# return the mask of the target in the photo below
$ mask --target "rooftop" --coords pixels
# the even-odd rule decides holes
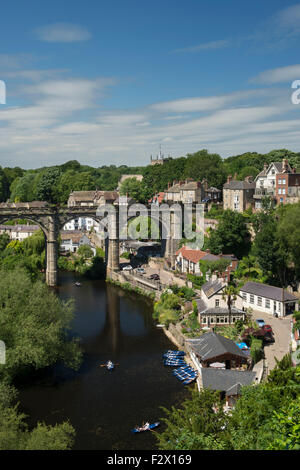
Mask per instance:
[[[241,288],[241,292],[245,292],[251,294],[270,299],[280,302],[285,301],[294,301],[298,300],[296,296],[281,288],[268,285],[251,281],[249,281]]]
[[[204,388],[210,388],[213,390],[222,391],[226,392],[226,396],[235,395],[239,395],[241,390],[241,386],[251,385],[255,381],[256,373],[252,371],[229,370],[227,369],[201,368],[201,372],[202,382]]]
[[[202,285],[202,290],[206,296],[207,297],[209,298],[210,297],[223,288],[223,283],[218,280],[209,280],[209,281]]]
[[[210,360],[223,355],[227,353],[247,359],[247,355],[235,344],[235,342],[216,333],[212,332],[207,332],[198,338],[194,340],[188,340],[192,350],[204,361]]]

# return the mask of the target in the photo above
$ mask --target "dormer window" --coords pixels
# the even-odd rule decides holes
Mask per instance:
[[[272,173],[271,171],[272,175],[275,175],[275,169],[272,169]]]

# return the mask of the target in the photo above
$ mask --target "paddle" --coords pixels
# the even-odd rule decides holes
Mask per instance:
[[[107,364],[101,364],[98,366],[103,367],[107,367]],[[114,363],[114,366],[121,365],[118,363]]]

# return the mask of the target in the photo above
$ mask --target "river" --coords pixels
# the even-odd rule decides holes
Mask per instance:
[[[108,450],[132,450],[155,449],[157,442],[153,434],[149,432],[137,434],[131,433],[131,429],[145,421],[155,422],[164,415],[161,406],[169,408],[173,405],[178,405],[187,394],[186,388],[173,376],[171,369],[163,366],[162,354],[167,349],[176,349],[160,329],[156,328],[152,316],[152,303],[143,297],[125,291],[100,280],[93,281],[76,276],[72,273],[60,273],[60,285],[57,289],[58,296],[64,300],[73,297],[75,301],[75,314],[71,334],[80,337],[84,355],[82,364],[79,370],[75,372],[61,365],[54,366],[31,380],[29,384],[22,386],[19,398],[22,405],[21,409],[30,417],[29,425],[35,425],[37,421],[43,421],[47,424],[54,424],[69,420],[76,430],[76,437],[74,449],[89,450],[99,449]],[[119,365],[111,373],[99,365],[105,363],[109,358]],[[74,284],[75,280],[82,282],[82,286],[77,288]]]

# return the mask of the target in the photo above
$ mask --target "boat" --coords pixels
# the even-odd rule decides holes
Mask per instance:
[[[80,287],[81,285],[81,283],[77,281],[76,283],[75,281],[75,286]]]
[[[184,356],[185,354],[185,352],[183,351],[176,351],[172,350],[168,350],[163,354],[166,355],[177,355]]]
[[[160,422],[156,422],[152,424],[148,423],[147,423],[140,427],[136,427],[131,431],[134,433],[139,433],[141,432],[153,430],[155,428],[160,425]]]
[[[106,367],[108,370],[113,370],[115,366],[114,366],[113,362],[109,360],[108,362],[107,360]]]

